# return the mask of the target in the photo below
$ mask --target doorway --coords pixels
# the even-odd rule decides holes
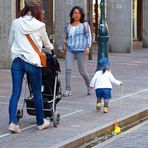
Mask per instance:
[[[45,19],[44,17],[44,22],[46,23],[46,27],[47,31],[50,36],[51,39],[53,37],[51,37],[54,33],[54,20],[55,22],[54,18],[55,20],[54,15],[54,9],[55,1],[53,0],[42,0],[42,6],[45,13],[44,15]]]
[[[17,19],[20,15],[20,11],[23,9],[24,5],[24,0],[16,0],[16,17]]]
[[[134,0],[133,9],[133,40],[136,41],[142,41],[143,33],[143,9],[142,5],[143,7],[142,3],[143,5],[143,0]]]
[[[133,3],[133,49],[141,49],[142,47],[143,31],[143,0],[134,0]]]
[[[55,6],[54,2],[55,4],[54,0],[41,0],[43,11],[44,13],[45,11],[44,17],[44,21],[46,24],[46,26],[48,34],[50,34],[50,36],[54,34],[54,4]],[[20,11],[24,8],[24,1],[26,0],[16,0],[16,17],[17,19],[20,15]]]

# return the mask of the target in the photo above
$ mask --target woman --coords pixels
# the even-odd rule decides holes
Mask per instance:
[[[70,22],[66,24],[65,29],[64,41],[63,43],[61,52],[64,54],[66,54],[66,69],[65,76],[66,86],[66,90],[64,94],[62,95],[66,97],[71,95],[71,81],[72,67],[72,63],[76,57],[77,60],[79,71],[81,75],[84,79],[87,87],[87,94],[90,95],[90,90],[89,85],[90,83],[88,75],[86,71],[86,59],[89,53],[89,51],[91,44],[91,35],[90,28],[87,22],[85,22],[85,15],[84,11],[81,7],[77,6],[73,7],[70,13]]]
[[[38,55],[29,42],[26,37],[26,34],[29,34],[32,39],[37,46],[40,51],[42,50],[42,46],[47,47],[45,48],[53,50],[53,46],[50,42],[47,35],[45,27],[45,24],[41,22],[42,18],[42,11],[41,7],[40,2],[39,0],[26,0],[25,2],[25,6],[21,13],[21,17],[13,21],[12,24],[10,32],[9,43],[11,47],[11,53],[12,63],[11,68],[12,80],[13,88],[12,93],[9,104],[9,127],[8,129],[13,133],[18,133],[21,131],[18,125],[17,124],[17,120],[16,116],[17,108],[18,101],[20,97],[22,87],[22,83],[23,79],[25,73],[27,73],[29,80],[31,84],[33,95],[35,100],[36,118],[37,126],[39,130],[44,129],[49,127],[50,122],[44,118],[43,105],[43,101],[41,91],[42,77],[41,68],[41,64],[40,59]]]

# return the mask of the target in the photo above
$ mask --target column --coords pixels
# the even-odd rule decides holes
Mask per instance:
[[[132,21],[133,15],[133,0],[108,0],[107,3],[107,18],[109,30],[109,42],[108,47],[109,45],[109,51],[114,52],[121,52],[125,53],[130,52],[132,51],[133,37],[133,19]]]
[[[10,49],[8,49],[8,42],[9,32],[12,20],[15,18],[16,14],[16,5],[15,0],[0,0],[0,68],[9,68],[10,66]]]

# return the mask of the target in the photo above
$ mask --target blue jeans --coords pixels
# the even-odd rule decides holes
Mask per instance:
[[[42,75],[41,68],[30,64],[26,62],[19,58],[16,58],[12,63],[11,69],[12,81],[13,86],[12,91],[12,93],[9,104],[9,123],[13,123],[17,124],[17,116],[16,118],[17,110],[17,105],[21,94],[23,78],[25,73],[27,73],[31,85],[33,96],[34,96],[36,113],[36,117],[37,125],[39,125],[43,124],[44,115],[43,108],[43,100],[41,92],[42,79]]]
[[[86,55],[85,57],[84,52],[72,52],[68,50],[67,49],[66,56],[66,62],[65,60],[66,64],[65,64],[66,66],[65,73],[66,89],[67,90],[71,90],[71,82],[72,68],[72,64],[75,58],[77,59],[78,67],[80,73],[84,80],[87,87],[89,87],[90,83],[89,77],[87,72],[86,69]]]

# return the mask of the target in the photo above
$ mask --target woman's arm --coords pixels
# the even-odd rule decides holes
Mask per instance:
[[[14,23],[13,21],[10,29],[9,37],[9,41],[8,41],[10,48],[12,46],[14,39]]]
[[[84,22],[84,28],[87,40],[86,48],[90,48],[92,43],[92,39],[91,30],[89,24],[86,22]]]
[[[60,47],[63,49],[60,49],[61,53],[66,54],[66,47],[67,35],[66,36],[67,29],[69,25],[69,21],[65,26],[64,28],[64,32],[62,36],[61,43],[62,46]]]
[[[66,35],[65,32],[62,40],[62,47],[61,51],[64,55],[66,52]]]
[[[90,27],[88,23],[86,22],[84,22],[84,30],[87,40],[87,41],[85,49],[84,54],[87,55],[89,54],[89,50],[90,48],[92,43],[92,39]]]
[[[43,43],[43,46],[48,49],[51,50],[55,49],[54,48],[53,44],[51,43],[48,37],[45,26],[41,29],[41,39]]]

